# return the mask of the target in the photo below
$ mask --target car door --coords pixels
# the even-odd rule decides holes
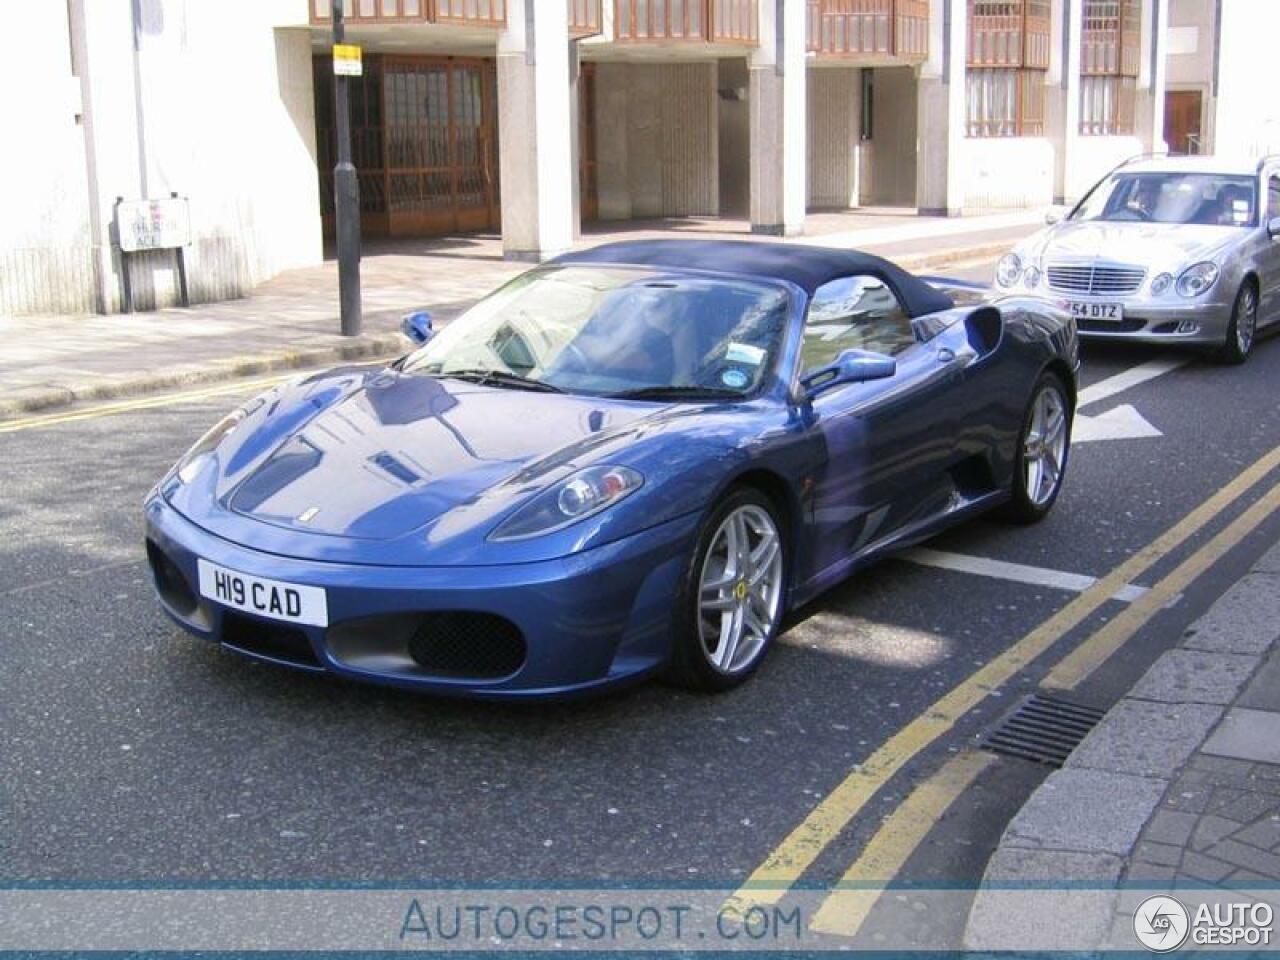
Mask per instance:
[[[1271,237],[1268,231],[1268,225],[1273,219],[1280,218],[1280,168],[1271,168],[1265,178],[1266,196],[1258,256],[1260,288],[1260,322],[1268,324],[1280,321],[1280,239]]]
[[[860,550],[943,508],[951,488],[945,470],[954,457],[954,431],[948,427],[948,394],[955,382],[951,351],[940,352],[934,342],[921,342],[892,290],[875,276],[855,275],[834,280],[816,290],[809,305],[801,351],[801,371],[812,370],[831,362],[844,350],[855,348],[891,355],[897,362],[896,374],[885,379],[844,385],[819,394],[812,402],[812,426],[822,441],[825,462],[814,478],[812,497],[815,535],[814,573],[820,573]]]

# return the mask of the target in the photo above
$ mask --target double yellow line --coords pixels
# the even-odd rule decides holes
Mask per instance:
[[[239,393],[262,390],[298,376],[300,371],[295,370],[285,374],[247,380],[239,380],[203,388],[95,405],[91,407],[56,413],[36,415],[0,423],[0,434],[12,433],[59,424],[100,418],[138,410],[157,408]]]
[[[750,876],[728,904],[740,908],[778,902],[874,795],[915,757],[950,731],[958,720],[1100,608],[1120,589],[1186,542],[1280,466],[1280,447],[1275,447],[1159,537],[1135,553],[1053,615],[956,686],[878,748],[817,805]],[[884,884],[897,873],[933,823],[980,772],[983,764],[962,754],[949,762],[900,806],[873,838],[814,917],[814,929],[853,936],[875,901],[869,883]],[[1280,507],[1280,483],[1113,620],[1086,640],[1051,671],[1045,682],[1064,690],[1078,685],[1174,597]]]

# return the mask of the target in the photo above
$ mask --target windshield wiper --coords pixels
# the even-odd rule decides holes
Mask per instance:
[[[564,390],[552,384],[507,371],[487,369],[466,369],[457,371],[439,372],[436,376],[453,378],[484,385],[493,385],[544,392],[564,393]]]
[[[709,400],[720,399],[740,399],[743,395],[740,391],[694,385],[657,385],[607,394],[612,399],[704,399]]]

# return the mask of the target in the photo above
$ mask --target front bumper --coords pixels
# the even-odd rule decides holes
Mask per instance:
[[[148,552],[162,607],[186,631],[252,657],[300,669],[431,692],[492,698],[553,697],[584,693],[644,677],[660,670],[669,659],[673,604],[696,534],[697,516],[688,515],[596,549],[552,561],[484,567],[399,567],[328,563],[279,556],[224,540],[193,524],[156,494],[145,505]],[[426,669],[410,651],[416,623],[448,614],[501,618],[517,629],[524,645],[518,668],[502,676],[468,675],[467,669]],[[329,626],[317,627],[260,619],[198,596],[198,557],[249,575],[323,588],[327,597]]]
[[[1216,303],[1154,306],[1144,302],[1132,304],[1124,303],[1124,322],[1119,325],[1093,321],[1077,321],[1078,333],[1083,338],[1099,340],[1117,340],[1152,343],[1220,346],[1225,342],[1233,305]]]

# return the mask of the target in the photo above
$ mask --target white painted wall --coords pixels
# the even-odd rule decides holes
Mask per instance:
[[[961,160],[959,166],[965,210],[1035,207],[1049,205],[1053,200],[1054,166],[1054,149],[1046,138],[965,138],[960,146]]]
[[[306,0],[138,0],[136,48],[132,0],[73,0],[29,5],[24,9],[23,42],[11,45],[0,69],[6,89],[24,93],[0,99],[0,124],[15,137],[0,178],[5,211],[19,211],[0,227],[0,309],[12,312],[76,312],[120,309],[120,260],[112,251],[111,220],[115,200],[180,193],[190,197],[194,238],[186,263],[193,301],[232,297],[285,269],[321,259],[310,48]],[[132,259],[131,275],[138,308],[176,303],[177,282],[171,253]]]
[[[1280,98],[1276,98],[1273,76],[1277,37],[1280,33],[1280,3],[1275,0],[1222,0],[1221,53],[1218,59],[1218,82],[1213,129],[1214,153],[1253,157],[1280,151]]]
[[[66,3],[43,2],[23,6],[21,39],[10,40],[0,61],[0,129],[5,130],[5,144],[0,153],[0,299],[0,315],[33,312],[90,312],[93,308],[93,264],[90,247],[83,132],[79,122],[79,85],[73,76]]]

